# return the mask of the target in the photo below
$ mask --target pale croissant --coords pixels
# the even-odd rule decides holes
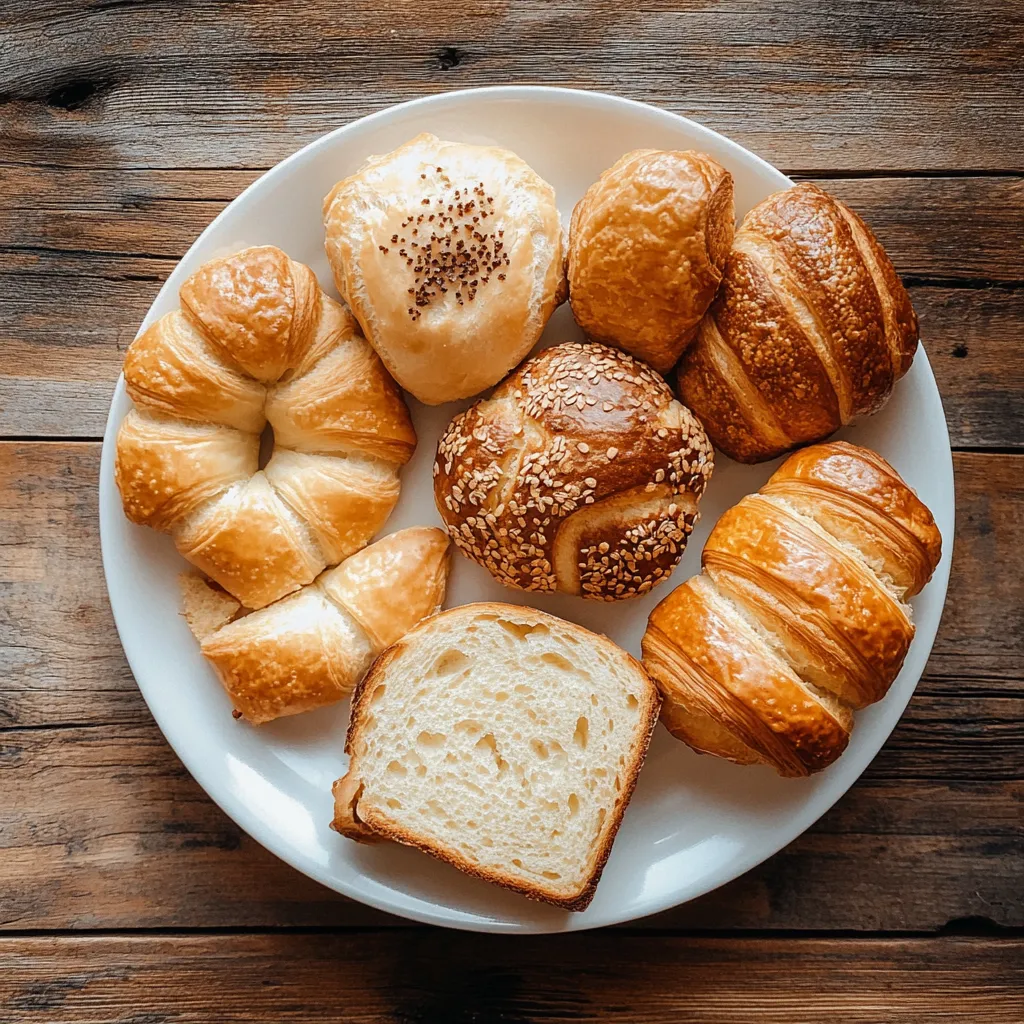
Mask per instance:
[[[274,247],[255,247],[205,264],[180,288],[181,309],[165,315],[131,343],[123,363],[126,388],[135,405],[118,433],[115,476],[129,520],[171,534],[181,554],[251,609],[262,607],[310,582],[322,571],[363,547],[385,522],[399,496],[398,468],[410,458],[417,440],[402,395],[348,312],[322,292],[312,271]],[[275,449],[265,469],[259,470],[260,435],[268,421],[274,429]]]
[[[439,611],[444,600],[450,563],[449,543],[443,531],[419,526],[390,534],[320,575],[313,583],[262,609],[246,614],[235,599],[210,585],[198,574],[186,574],[182,579],[185,617],[233,702],[237,715],[256,725],[331,704],[349,695],[376,657],[421,620]]]

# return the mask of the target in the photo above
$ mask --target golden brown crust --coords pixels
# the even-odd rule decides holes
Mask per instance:
[[[644,664],[662,691],[666,707],[681,705],[691,713],[728,725],[728,732],[747,748],[774,765],[783,776],[803,776],[827,766],[845,749],[849,736],[849,722],[838,719],[726,602],[707,578],[697,576],[683,584],[653,611],[642,644]],[[679,724],[668,714],[665,725],[686,741],[692,736],[689,729],[679,733]],[[722,755],[722,750],[703,750]]]
[[[434,469],[436,505],[455,544],[504,584],[523,590],[578,592],[587,597],[610,600],[644,594],[676,566],[697,516],[697,503],[713,470],[711,449],[697,421],[679,404],[657,374],[622,352],[599,345],[569,343],[550,348],[524,363],[492,396],[455,417],[440,440]]]
[[[398,498],[398,467],[410,459],[417,440],[401,393],[357,328],[350,313],[322,293],[312,272],[274,247],[254,247],[206,264],[187,280],[180,293],[183,309],[166,315],[132,342],[125,359],[126,388],[137,406],[119,429],[115,473],[127,517],[173,535],[181,553],[249,608],[259,608],[305,585],[320,571],[364,546],[381,527]],[[256,475],[260,433],[268,419],[274,428],[276,450],[265,474]]]
[[[734,232],[733,180],[729,173],[709,156],[693,151],[638,150],[625,155],[592,185],[574,209],[570,229],[568,259],[569,296],[576,320],[589,337],[632,353],[665,374],[675,364],[716,293]]]
[[[394,380],[388,375],[379,358],[361,335],[352,316],[335,302],[324,296],[325,306],[338,325],[331,347],[306,373],[298,374],[271,389],[267,399],[266,414],[275,432],[275,443],[295,450],[328,454],[358,452],[400,465],[411,459],[416,443],[416,437],[406,405]]]
[[[258,437],[231,428],[209,424],[186,424],[150,416],[133,409],[127,414],[118,431],[114,472],[125,514],[132,522],[165,531],[227,489],[248,479],[258,468]]]
[[[183,312],[227,358],[259,382],[274,382],[302,359],[315,333],[321,311],[319,286],[311,270],[272,246],[254,247],[204,264],[180,287],[179,296]]]
[[[424,133],[383,157],[373,157],[354,175],[338,183],[323,202],[327,253],[338,289],[355,314],[365,334],[397,380],[420,400],[432,405],[468,397],[494,384],[532,348],[565,290],[561,228],[553,189],[516,155],[503,149],[446,142]]]
[[[810,447],[790,457],[757,494],[748,496],[721,517],[707,541],[702,558],[705,573],[673,591],[652,613],[643,642],[644,662],[666,699],[662,716],[673,733],[697,749],[743,763],[763,761],[785,775],[808,774],[832,763],[847,743],[852,710],[883,698],[900,670],[914,632],[903,598],[918,592],[939,563],[941,540],[930,513],[890,466],[874,452],[841,442]]]
[[[766,461],[800,444],[825,437],[855,416],[872,412],[883,404],[895,383],[909,367],[917,342],[917,323],[906,292],[880,245],[859,217],[815,185],[803,183],[769,197],[748,213],[735,236],[720,293],[698,330],[698,338],[679,365],[678,380],[681,397],[701,419],[716,446],[730,457],[747,462]]]
[[[540,620],[554,617],[535,609],[495,602],[481,602],[456,608],[422,621],[399,641],[380,654],[354,691],[345,748],[350,760],[348,771],[332,785],[336,811],[330,827],[355,841],[367,842],[382,838],[414,847],[470,875],[498,885],[532,899],[573,911],[584,911],[592,901],[626,809],[631,799],[656,726],[662,699],[643,665],[622,649],[615,648],[649,684],[644,690],[641,717],[645,723],[644,731],[635,748],[635,758],[625,769],[622,787],[595,855],[591,872],[580,891],[567,897],[543,888],[540,883],[526,884],[520,879],[497,870],[484,869],[452,849],[404,829],[375,808],[359,803],[364,789],[359,773],[359,752],[360,732],[366,725],[375,689],[388,678],[392,663],[399,659],[407,644],[414,643],[418,634],[435,629],[446,620],[470,618],[480,614],[507,615],[516,619],[529,614]],[[557,621],[591,643],[615,646],[609,639],[570,622]]]
[[[261,609],[235,618],[237,605],[228,620],[215,628],[197,630],[203,654],[210,660],[240,716],[254,725],[332,704],[349,695],[377,653],[443,604],[447,580],[449,543],[442,530],[434,528],[410,528],[385,537],[290,596]]]
[[[268,482],[265,473],[259,471],[247,481],[228,490],[179,523],[173,531],[174,542],[182,556],[210,577],[248,608],[261,608],[308,583],[324,568],[323,556],[307,530]]]
[[[445,532],[437,528],[417,527],[403,530],[384,538],[323,575],[320,584],[334,602],[348,611],[370,638],[377,652],[394,643],[417,623],[438,612],[444,599],[450,567],[450,544]],[[410,588],[408,584],[413,579],[416,585]]]

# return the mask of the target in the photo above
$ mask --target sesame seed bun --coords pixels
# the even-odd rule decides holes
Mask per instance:
[[[712,448],[696,418],[676,400],[661,376],[623,352],[593,343],[567,343],[548,349],[524,363],[486,400],[480,401],[452,420],[440,441],[434,467],[435,501],[456,547],[507,586],[528,591],[569,593],[603,601],[640,596],[669,575],[684,553],[686,541],[698,517],[697,505],[713,469]]]

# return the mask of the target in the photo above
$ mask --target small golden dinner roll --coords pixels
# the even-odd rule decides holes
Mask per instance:
[[[706,154],[690,151],[638,150],[625,155],[592,185],[575,208],[571,219],[568,259],[569,295],[573,313],[581,328],[593,339],[624,349],[664,373],[671,369],[693,336],[719,285],[734,233],[733,177]]]
[[[504,149],[447,142],[423,133],[384,157],[372,157],[358,173],[338,183],[324,201],[327,253],[338,288],[386,366],[404,388],[429,405],[470,397],[496,383],[532,349],[555,307],[565,298],[561,227],[553,189],[516,155]]]
[[[667,577],[679,561],[698,514],[697,505],[713,469],[711,445],[696,418],[677,401],[662,377],[627,354],[596,344],[568,343],[549,348],[523,363],[487,400],[479,401],[453,419],[440,440],[434,467],[435,501],[455,546],[507,586],[529,591],[560,592],[606,601],[640,596]]]

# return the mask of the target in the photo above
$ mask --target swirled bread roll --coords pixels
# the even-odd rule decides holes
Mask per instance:
[[[165,315],[137,338],[125,354],[124,373],[127,390],[135,405],[122,423],[117,438],[115,476],[129,520],[171,534],[181,554],[251,609],[261,607],[310,582],[319,572],[363,547],[382,527],[399,496],[398,468],[410,458],[417,441],[400,392],[344,308],[322,293],[312,272],[274,247],[255,247],[205,264],[180,288],[181,309]],[[265,469],[259,469],[260,435],[268,421],[274,429],[275,449]]]
[[[423,133],[385,156],[372,157],[357,173],[338,183],[324,201],[326,248],[338,290],[353,311],[364,332],[398,382],[421,401],[431,405],[469,397],[496,383],[532,349],[552,312],[565,297],[561,227],[553,189],[514,153],[504,149],[443,141]]]
[[[235,600],[194,573],[183,578],[184,615],[232,701],[238,716],[255,725],[331,704],[349,695],[376,656],[421,620],[439,611],[444,599],[449,568],[449,543],[442,530],[431,528],[410,528],[390,535],[360,551],[297,592],[248,615]]]
[[[735,236],[719,295],[700,325],[697,338],[680,363],[678,374],[680,398],[699,416],[717,449],[742,462],[764,462],[796,446],[825,438],[854,417],[874,412],[886,401],[896,381],[908,371],[918,342],[918,324],[910,300],[888,257],[864,222],[850,209],[813,184],[802,183],[765,199],[747,214]]]
[[[717,292],[734,232],[733,177],[708,155],[692,151],[637,150],[626,154],[594,183],[575,207],[571,221],[568,252],[569,297],[575,319],[590,338],[621,348],[648,363],[660,372],[667,374],[694,336],[697,326]]]
[[[670,573],[680,559],[698,514],[697,505],[713,469],[711,446],[695,417],[675,400],[661,376],[625,353],[596,344],[569,343],[550,348],[524,363],[489,397],[454,418],[440,440],[434,468],[435,502],[455,545],[505,585],[528,591],[559,591],[604,601],[643,595]]]
[[[669,594],[652,612],[642,644],[644,665],[665,697],[661,716],[668,729],[695,749],[742,763],[768,763],[784,776],[808,775],[831,764],[846,748],[853,722],[853,711],[883,698],[900,670],[914,634],[909,598],[921,591],[941,558],[941,538],[930,512],[890,466],[876,453],[841,441],[808,448],[790,457],[760,491],[743,499],[720,518],[703,549],[703,571]]]

